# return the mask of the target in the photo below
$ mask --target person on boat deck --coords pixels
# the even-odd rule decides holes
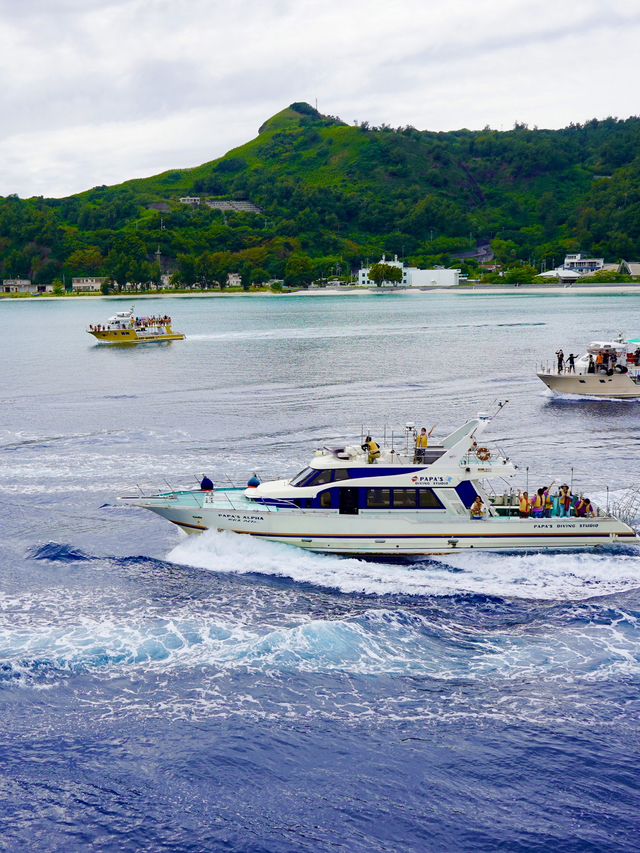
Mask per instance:
[[[545,494],[545,512],[544,514],[545,518],[551,518],[554,513],[555,503],[555,495],[551,492],[551,485],[547,490]]]
[[[366,451],[368,454],[368,464],[373,464],[380,456],[380,447],[376,442],[372,440],[371,436],[367,436],[362,446],[362,450]]]
[[[422,427],[420,433],[416,438],[415,449],[415,461],[420,462],[424,461],[426,456],[425,451],[429,445],[429,440],[435,428],[434,426],[427,434],[426,427]]]
[[[200,485],[200,489],[203,491],[213,491],[214,487],[213,481],[209,478],[204,473]]]
[[[559,349],[556,353],[557,358],[557,362],[558,374],[562,373],[564,364],[564,354],[562,349]]]
[[[587,373],[591,374],[595,374],[596,370],[596,366],[592,354],[589,355],[589,360],[588,364]]]
[[[527,491],[519,492],[519,518],[529,518],[532,510],[532,505]]]
[[[570,353],[567,360],[568,365],[567,372],[570,373],[572,372],[575,373],[575,355],[572,353]]]
[[[572,497],[570,489],[567,484],[561,484],[558,500],[559,516],[562,517],[568,517],[571,515]]]
[[[634,354],[635,358],[635,364],[636,366],[640,366],[640,347],[639,347],[635,350]]]
[[[596,366],[597,372],[601,372],[603,368],[604,362],[604,357],[602,351],[599,351],[596,357]]]
[[[478,495],[475,500],[470,509],[470,518],[473,520],[481,520],[485,517],[486,511],[483,502],[482,498]]]
[[[543,518],[545,514],[546,502],[546,495],[547,489],[543,487],[537,490],[532,503],[532,513],[534,518]]]
[[[576,506],[576,516],[584,518],[585,517],[595,517],[595,511],[591,502],[587,497],[581,497]]]

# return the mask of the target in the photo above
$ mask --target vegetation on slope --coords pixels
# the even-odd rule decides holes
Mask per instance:
[[[182,283],[224,281],[228,271],[241,272],[244,283],[282,277],[297,285],[317,276],[348,272],[364,260],[395,253],[418,265],[448,264],[480,243],[491,241],[497,260],[508,265],[558,263],[567,251],[585,251],[611,260],[640,258],[640,118],[595,120],[558,130],[529,129],[522,124],[507,132],[462,130],[440,133],[405,128],[350,126],[298,102],[265,122],[255,139],[202,166],[94,189],[63,199],[0,199],[0,277],[29,277],[40,283],[74,275],[107,275],[118,281],[158,282],[162,270],[176,272]],[[180,204],[177,198],[187,195],[219,199],[247,199],[260,207],[264,215],[220,211]],[[473,273],[473,259],[461,262]]]

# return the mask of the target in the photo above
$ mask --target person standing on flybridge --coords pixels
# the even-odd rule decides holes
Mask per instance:
[[[362,446],[362,450],[368,453],[368,464],[373,464],[379,458],[381,453],[379,445],[368,435],[365,440]]]
[[[426,457],[425,451],[429,445],[429,439],[434,431],[435,429],[435,424],[427,434],[426,427],[421,428],[420,434],[416,437],[415,450],[415,461],[420,462],[424,461]]]

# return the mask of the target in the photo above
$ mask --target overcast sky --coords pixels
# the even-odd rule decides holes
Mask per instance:
[[[640,0],[378,0],[0,0],[0,194],[63,196],[92,187],[206,162],[255,136],[261,122],[293,101],[305,100],[342,119],[415,126],[421,129],[510,128],[516,120],[543,127],[560,127],[592,117],[640,115]]]

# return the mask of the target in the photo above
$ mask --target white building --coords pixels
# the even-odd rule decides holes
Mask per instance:
[[[107,277],[72,277],[72,292],[101,292],[101,285],[107,281]]]
[[[5,279],[2,283],[2,292],[7,293],[24,293],[37,294],[53,292],[53,285],[49,284],[34,284],[28,279]]]
[[[579,254],[567,254],[564,261],[563,268],[581,274],[591,273],[596,272],[604,268],[604,258],[587,258]]]
[[[8,293],[29,293],[36,292],[35,285],[32,285],[31,281],[27,279],[5,279],[3,282],[3,292]]]
[[[563,265],[549,271],[539,274],[540,278],[556,279],[563,282],[571,282],[603,270],[607,269],[611,272],[617,271],[618,265],[605,263],[603,258],[588,258],[584,257],[579,253],[566,255]]]
[[[388,260],[383,256],[380,262],[389,266],[396,267],[402,270],[402,280],[399,286],[404,287],[449,287],[458,285],[460,278],[460,269],[447,269],[443,268],[423,269],[405,266],[395,255],[394,260]],[[375,286],[375,282],[370,281],[369,276],[370,267],[360,269],[358,273],[358,285],[367,287]]]
[[[183,197],[179,198],[179,202],[183,204],[193,205],[196,206],[200,205],[201,201],[201,197],[192,197],[186,196],[188,197]]]
[[[242,278],[241,274],[237,273],[228,273],[227,278],[227,283],[226,281],[228,287],[240,287],[242,284]]]

